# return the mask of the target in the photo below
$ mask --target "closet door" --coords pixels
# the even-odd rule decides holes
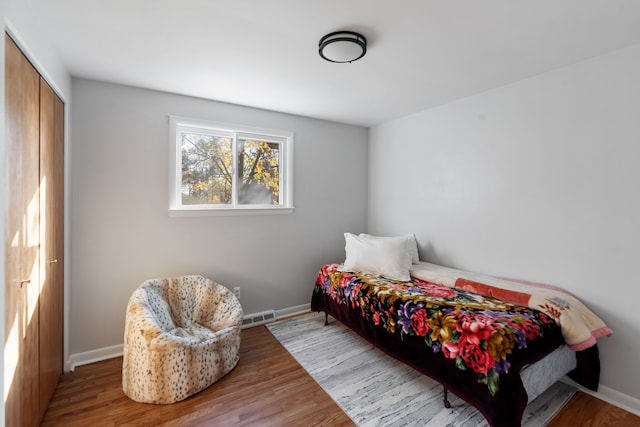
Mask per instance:
[[[45,81],[40,77],[40,240],[41,244],[40,257],[40,270],[41,278],[39,328],[40,366],[40,417],[44,416],[49,402],[54,393],[63,370],[63,332],[64,266],[64,111],[64,105]]]
[[[39,275],[40,266],[39,257],[39,75],[9,37],[5,39],[5,123],[6,157],[5,266],[5,342],[4,365],[5,387],[5,422],[7,426],[36,426],[39,422],[39,380],[38,329],[39,319],[38,296],[40,290]]]

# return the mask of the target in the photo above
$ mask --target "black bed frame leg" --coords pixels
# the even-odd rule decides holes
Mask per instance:
[[[444,392],[444,397],[443,401],[445,409],[446,408],[451,408],[451,405],[449,401],[448,400],[448,390],[447,388],[443,386]]]
[[[328,321],[328,313],[325,313],[325,321],[324,325],[327,326],[329,324]]]

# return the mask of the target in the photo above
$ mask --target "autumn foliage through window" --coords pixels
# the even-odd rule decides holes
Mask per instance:
[[[175,128],[177,180],[175,205],[182,209],[197,208],[250,208],[287,207],[284,188],[287,184],[285,171],[286,163],[285,150],[290,147],[291,137],[244,132],[239,132],[187,126],[176,124]]]

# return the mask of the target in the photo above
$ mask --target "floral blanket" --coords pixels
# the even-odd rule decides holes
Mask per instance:
[[[555,321],[545,313],[490,297],[416,279],[411,282],[399,282],[364,274],[338,271],[339,264],[329,264],[321,269],[316,282],[316,292],[324,292],[336,302],[360,309],[363,317],[393,334],[423,336],[424,344],[435,353],[440,353],[447,359],[451,359],[459,370],[470,370],[476,373],[478,382],[486,384],[492,396],[499,390],[499,375],[508,372],[510,368],[508,357],[514,350],[526,348],[529,342],[540,338],[544,335],[545,327],[555,326]]]
[[[463,289],[477,294],[496,297],[500,299],[541,311],[552,317],[560,327],[565,341],[572,350],[578,351],[586,349],[596,344],[596,339],[612,335],[612,330],[577,298],[564,290],[555,287],[529,282],[499,278],[467,272],[424,262],[417,263],[411,273],[413,277],[449,287]]]
[[[339,271],[340,264],[330,264],[322,267],[317,277],[311,300],[311,310],[324,312],[341,322],[385,352],[438,381],[461,398],[479,409],[493,427],[508,427],[520,424],[528,399],[519,373],[522,368],[539,360],[566,342],[557,320],[547,312],[531,307],[531,295],[516,289],[501,289],[475,280],[479,277],[457,275],[460,271],[420,262],[414,269],[411,282],[401,282],[370,275]],[[600,366],[597,344],[576,352],[577,368],[568,374],[571,378],[587,388],[597,390]]]

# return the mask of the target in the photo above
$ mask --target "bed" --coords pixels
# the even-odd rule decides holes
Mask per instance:
[[[387,277],[395,274],[382,274],[376,269],[389,253],[358,252],[368,259],[373,259],[374,270],[351,263],[347,239],[347,258],[343,264],[327,264],[320,269],[312,294],[311,309],[333,317],[385,352],[439,382],[447,389],[478,409],[493,427],[521,425],[522,416],[527,403],[556,381],[568,374],[571,379],[592,390],[597,390],[600,368],[596,339],[611,334],[611,330],[573,295],[551,287],[475,274],[424,262],[406,263],[407,254],[401,253],[408,277]],[[391,253],[396,253],[401,246],[396,246]]]

